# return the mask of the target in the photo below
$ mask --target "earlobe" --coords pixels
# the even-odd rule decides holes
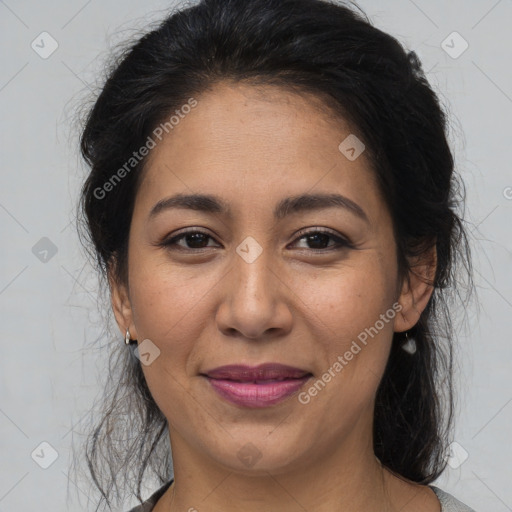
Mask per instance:
[[[131,339],[137,339],[137,334],[136,329],[133,323],[133,317],[131,304],[127,287],[125,284],[120,282],[115,276],[112,265],[109,265],[108,278],[112,307],[116,321],[121,332],[124,338],[127,329],[130,329]]]
[[[412,266],[408,276],[404,280],[401,293],[398,301],[402,307],[400,314],[395,317],[394,328],[394,332],[402,332],[411,329],[418,321],[423,311],[426,307],[431,297],[434,290],[434,282],[437,260],[436,248],[435,244],[429,252],[422,258],[423,263]]]

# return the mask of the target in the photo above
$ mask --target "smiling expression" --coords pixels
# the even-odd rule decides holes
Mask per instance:
[[[135,203],[129,239],[128,288],[115,284],[112,303],[122,332],[129,326],[133,338],[148,339],[161,350],[159,356],[143,370],[152,395],[169,422],[174,450],[187,449],[207,456],[210,461],[241,472],[248,470],[239,454],[250,442],[262,457],[252,470],[281,472],[333,454],[333,449],[353,449],[354,456],[371,441],[374,398],[390,352],[393,331],[409,328],[417,320],[398,314],[381,329],[307,405],[300,402],[296,395],[321,376],[350,348],[353,341],[402,299],[392,222],[364,152],[354,160],[347,159],[338,146],[353,132],[348,124],[329,115],[314,96],[300,96],[276,87],[221,83],[197,98],[198,104],[150,153]],[[248,407],[223,397],[203,374],[212,368],[233,364],[253,367],[264,363],[277,363],[304,370],[313,376],[302,387],[265,407]]]

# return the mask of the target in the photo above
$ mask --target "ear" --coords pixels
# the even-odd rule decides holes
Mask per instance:
[[[133,315],[132,308],[129,296],[129,291],[127,285],[119,281],[114,270],[116,263],[113,259],[108,266],[108,279],[110,291],[112,306],[116,321],[124,339],[124,337],[128,328],[130,332],[131,339],[138,339],[138,338],[135,326],[133,322]]]
[[[434,290],[434,281],[437,263],[437,255],[436,246],[435,244],[412,264],[408,276],[404,279],[400,296],[398,300],[403,309],[395,316],[394,327],[395,332],[407,331],[417,323],[421,314],[426,307]]]

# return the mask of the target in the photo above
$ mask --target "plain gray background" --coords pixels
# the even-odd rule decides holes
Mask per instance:
[[[173,2],[156,1],[0,1],[0,36],[2,63],[0,71],[1,161],[0,213],[2,261],[0,269],[0,297],[2,341],[0,364],[0,425],[1,439],[0,512],[39,510],[74,511],[95,509],[87,500],[87,481],[75,478],[70,471],[72,440],[80,442],[84,417],[101,389],[98,381],[106,353],[92,347],[104,314],[98,311],[96,277],[81,248],[73,225],[74,210],[85,169],[78,156],[73,123],[77,109],[101,80],[101,69],[112,45],[132,35],[153,20],[160,19]],[[461,332],[457,344],[457,384],[459,392],[455,440],[469,457],[457,467],[449,467],[436,484],[480,512],[512,511],[510,424],[512,420],[511,360],[512,268],[511,216],[512,212],[512,175],[510,167],[512,96],[512,0],[452,1],[366,0],[359,2],[376,26],[390,33],[420,56],[428,77],[451,116],[452,129],[450,137],[458,167],[467,186],[467,220],[470,224],[479,306],[470,306],[467,332]],[[40,54],[51,49],[52,40],[40,33],[48,32],[59,47],[45,59]],[[59,455],[47,469],[40,466],[51,462],[52,448]],[[37,51],[31,47],[33,41],[40,44]],[[157,486],[148,486],[147,495]]]

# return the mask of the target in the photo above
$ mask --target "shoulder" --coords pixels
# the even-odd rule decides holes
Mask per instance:
[[[440,501],[442,508],[442,512],[476,512],[475,510],[462,503],[450,494],[435,486],[431,485],[429,486],[434,492]],[[129,510],[128,512],[151,512],[159,499],[171,485],[173,480],[171,479],[156,491],[145,501],[141,504]]]
[[[435,486],[432,485],[428,486],[432,489],[438,498],[441,504],[441,512],[476,512],[475,510],[464,504],[458,500],[450,494]]]
[[[129,510],[128,512],[151,512],[155,506],[157,502],[173,482],[173,478],[167,482],[157,490],[145,501],[141,504]]]

